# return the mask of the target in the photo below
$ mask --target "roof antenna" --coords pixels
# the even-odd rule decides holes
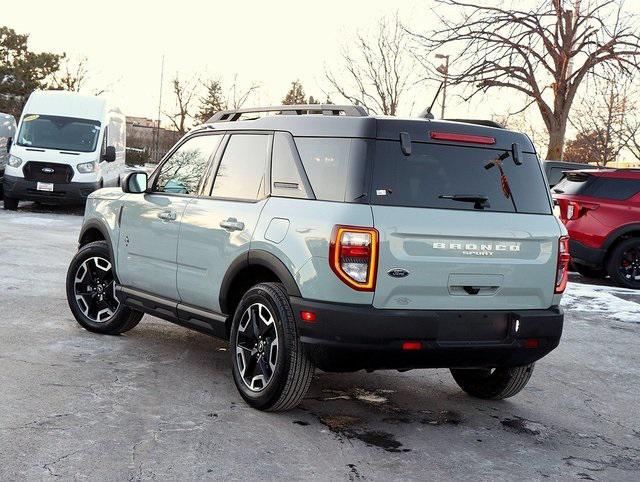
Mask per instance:
[[[428,108],[419,115],[419,117],[429,119],[433,119],[435,118],[431,111],[434,106],[437,99],[444,85],[444,79],[440,84],[438,88],[431,104]]]

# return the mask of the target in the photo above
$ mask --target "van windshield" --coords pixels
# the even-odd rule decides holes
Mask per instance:
[[[538,159],[533,153],[523,153],[522,165],[516,165],[511,158],[509,151],[491,149],[412,142],[412,154],[405,156],[398,141],[377,141],[373,179],[372,199],[374,204],[397,206],[490,211],[499,212],[513,212],[537,214],[550,214],[551,210],[548,191]]]
[[[27,147],[82,152],[93,152],[96,148],[100,131],[100,122],[92,120],[59,116],[31,114],[26,114],[23,119],[17,141],[18,145]]]

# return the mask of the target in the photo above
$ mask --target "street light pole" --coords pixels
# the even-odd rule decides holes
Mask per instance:
[[[446,96],[446,92],[448,80],[449,59],[449,55],[440,54],[436,54],[436,58],[440,59],[444,59],[444,64],[440,65],[437,69],[438,72],[442,73],[444,78],[443,81],[442,97],[441,112],[441,118],[444,119],[445,114]]]

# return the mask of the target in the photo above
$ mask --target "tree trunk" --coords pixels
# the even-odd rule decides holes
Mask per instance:
[[[564,143],[565,139],[565,134],[566,128],[559,127],[555,127],[549,130],[549,140],[547,153],[545,159],[552,160],[561,161],[563,156]]]

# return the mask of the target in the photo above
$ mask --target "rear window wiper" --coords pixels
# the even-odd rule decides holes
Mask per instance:
[[[438,195],[439,199],[446,199],[461,202],[474,202],[474,209],[483,209],[491,207],[488,202],[489,198],[483,195],[457,194],[447,195]]]

